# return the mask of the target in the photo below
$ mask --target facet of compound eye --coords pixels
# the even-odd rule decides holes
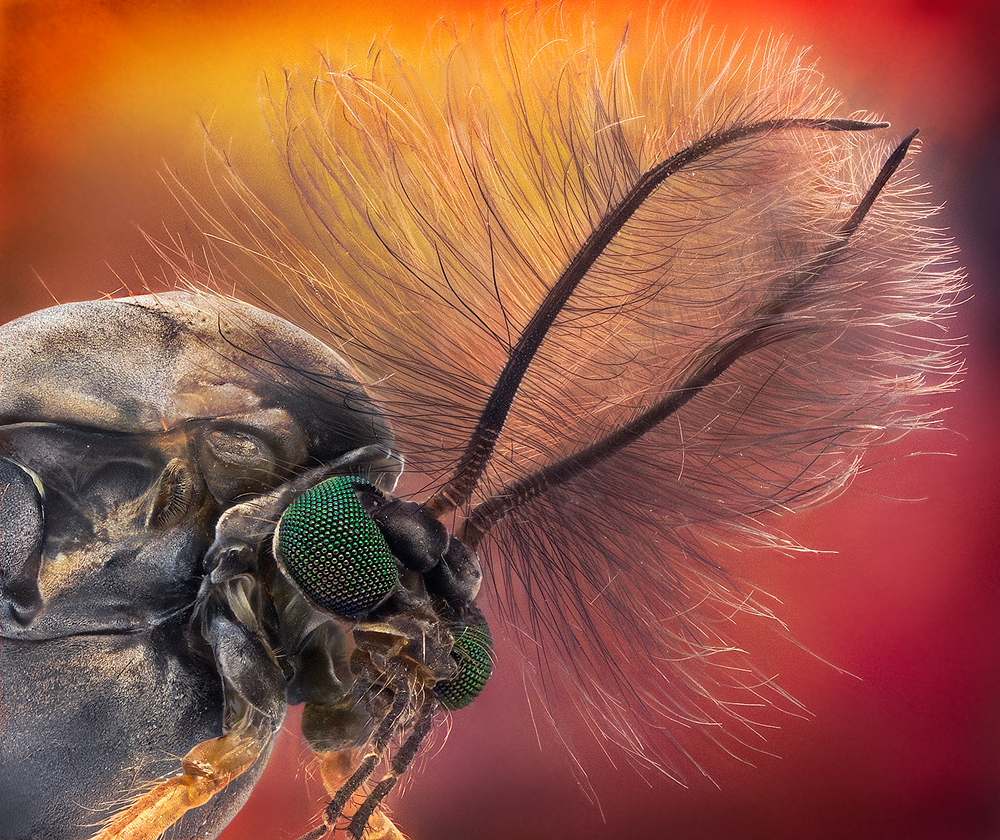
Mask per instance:
[[[383,536],[357,497],[356,488],[373,486],[368,482],[349,476],[339,476],[323,482],[300,495],[283,513],[274,537],[274,554],[301,590],[320,608],[339,617],[354,619],[364,615],[388,597],[398,583],[397,564]]]

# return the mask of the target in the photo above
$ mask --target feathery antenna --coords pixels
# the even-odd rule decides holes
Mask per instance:
[[[582,450],[523,477],[476,506],[462,525],[459,537],[474,548],[493,525],[513,510],[552,487],[580,475],[632,443],[674,413],[709,385],[738,359],[758,349],[794,336],[800,330],[781,320],[807,292],[811,284],[835,258],[858,228],[889,179],[903,161],[908,148],[919,131],[915,130],[896,147],[851,215],[838,229],[835,240],[809,263],[792,275],[785,291],[762,306],[746,320],[738,334],[707,347],[681,377],[680,382],[650,408],[628,423]],[[860,124],[865,128],[881,127],[885,124]],[[495,403],[496,388],[489,403]],[[663,169],[662,165],[653,169],[651,173]]]
[[[770,132],[803,129],[826,131],[864,131],[888,127],[888,123],[841,119],[775,119],[735,127],[708,135],[656,165],[643,174],[626,195],[599,223],[550,290],[516,343],[488,399],[471,437],[450,479],[425,505],[431,513],[441,517],[468,501],[488,463],[525,374],[553,322],[581,281],[612,240],[655,189],[669,177],[694,162],[728,145]],[[870,205],[858,207],[862,218]],[[906,153],[904,148],[892,171]]]

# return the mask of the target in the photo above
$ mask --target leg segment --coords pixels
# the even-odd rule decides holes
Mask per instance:
[[[410,703],[411,696],[407,676],[403,674],[391,684],[393,695],[393,702],[368,742],[370,748],[358,763],[359,749],[350,749],[320,753],[322,778],[331,798],[325,811],[323,824],[305,835],[299,840],[315,840],[335,829],[341,817],[351,817],[352,803],[357,800],[356,794],[360,789],[364,795],[363,803],[369,798],[365,785],[390,744]],[[379,819],[370,824],[365,840],[395,840],[402,837],[389,819],[380,814]]]
[[[182,761],[182,773],[159,784],[138,799],[134,804],[100,832],[93,840],[154,840],[189,810],[207,803],[214,795],[224,789],[230,781],[245,772],[257,759],[271,738],[261,738],[262,733],[243,735],[234,733],[196,745]]]
[[[326,809],[327,825],[334,825],[352,796],[369,778],[385,752],[397,728],[400,717],[406,709],[410,700],[409,684],[404,676],[396,682],[393,703],[388,713],[374,734],[371,743],[371,750],[364,758],[352,776],[339,788]]]
[[[319,754],[321,774],[327,790],[333,799],[348,784],[355,773],[352,769],[358,767],[359,750],[344,750]],[[357,838],[363,836],[363,840],[407,840],[386,814],[380,810],[370,815]],[[349,797],[342,810],[331,820],[329,816],[329,808],[323,824],[300,838],[300,840],[319,840],[335,829],[339,817],[352,817],[351,812],[352,800],[357,800],[361,797]],[[370,797],[363,782],[354,789],[356,793],[359,789],[366,803]]]
[[[386,795],[392,790],[399,778],[409,767],[430,730],[438,702],[431,696],[423,704],[411,733],[392,757],[390,764],[390,771],[372,790],[353,816],[348,831],[351,836],[360,840],[365,832],[366,824],[370,828],[377,809]]]
[[[332,798],[326,810],[323,824],[305,835],[299,840],[318,840],[347,822],[346,831],[353,840],[404,840],[392,821],[378,808],[411,764],[430,730],[439,701],[431,695],[420,703],[418,712],[408,736],[390,758],[389,772],[371,789],[366,786],[378,763],[384,756],[394,735],[401,730],[400,719],[413,698],[403,678],[404,687],[396,692],[392,706],[371,739],[369,750],[359,761],[362,751],[355,749],[320,753],[322,779]]]

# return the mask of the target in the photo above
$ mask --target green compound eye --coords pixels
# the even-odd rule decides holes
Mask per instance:
[[[451,679],[438,682],[434,689],[446,707],[453,710],[465,707],[479,695],[485,686],[492,672],[492,639],[485,618],[476,623],[455,628],[451,633],[455,644],[451,655],[458,663],[459,673]]]
[[[274,554],[303,592],[320,608],[339,617],[355,619],[376,606],[388,596],[398,583],[397,564],[383,536],[358,499],[355,489],[377,489],[363,478],[341,476],[329,479],[306,491],[288,506],[280,520],[274,536]]]

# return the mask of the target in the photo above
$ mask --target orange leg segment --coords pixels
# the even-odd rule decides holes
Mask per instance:
[[[204,804],[233,780],[252,766],[268,741],[251,736],[231,733],[222,737],[203,742],[195,746],[182,761],[182,773],[158,784],[136,800],[134,804],[105,827],[93,840],[154,840],[189,810]]]

